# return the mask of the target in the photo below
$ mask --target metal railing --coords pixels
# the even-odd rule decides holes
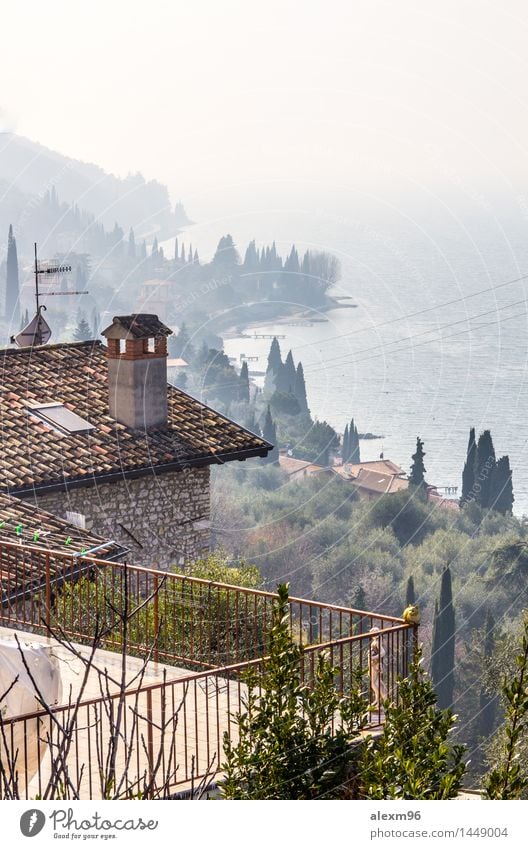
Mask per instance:
[[[45,794],[62,727],[70,721],[68,763],[79,798],[103,798],[102,765],[112,718],[121,699],[124,706],[124,732],[117,741],[116,764],[122,786],[154,794],[160,768],[174,790],[185,788],[217,769],[223,760],[223,734],[235,741],[237,732],[235,715],[242,710],[246,687],[243,674],[252,668],[261,669],[265,662],[275,594],[178,575],[0,542],[0,568],[1,588],[0,625],[52,636],[59,633],[75,642],[92,642],[96,619],[107,627],[102,649],[122,650],[122,632],[108,611],[121,609],[125,601],[130,615],[125,652],[146,657],[150,648],[153,660],[199,671],[176,670],[162,681],[104,695],[52,708],[53,719],[44,711],[1,720],[0,754],[15,753],[20,797],[31,798]],[[290,597],[290,629],[302,649],[301,674],[306,685],[314,679],[318,656],[324,651],[338,671],[334,686],[343,694],[355,687],[358,670],[363,670],[364,691],[375,697],[368,724],[372,728],[384,722],[379,697],[380,689],[397,702],[397,677],[406,675],[416,629],[398,618]],[[373,628],[384,658],[383,666],[374,667],[371,662]]]
[[[103,647],[113,650],[120,650],[121,636],[116,609],[123,610],[126,602],[129,618],[127,645],[129,653],[144,655],[148,646],[153,645],[153,660],[181,665],[195,670],[222,667],[261,657],[266,654],[275,594],[152,569],[99,560],[92,557],[78,557],[35,547],[0,541],[0,626],[15,626],[50,637],[60,631],[70,639],[80,642],[92,642],[96,622],[107,629]],[[310,645],[341,639],[376,628],[402,625],[403,619],[298,598],[290,597],[290,619],[292,633],[299,643]]]

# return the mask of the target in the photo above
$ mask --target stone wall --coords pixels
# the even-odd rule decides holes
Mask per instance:
[[[210,534],[209,526],[210,506],[209,467],[142,477],[72,489],[67,492],[31,495],[31,500],[37,502],[39,507],[64,518],[67,511],[74,511],[86,516],[86,528],[107,540],[112,539],[129,549],[128,563],[165,569],[172,565],[183,566],[189,561],[207,552]]]

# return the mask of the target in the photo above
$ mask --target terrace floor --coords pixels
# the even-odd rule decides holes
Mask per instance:
[[[235,735],[231,714],[238,709],[246,687],[238,681],[229,681],[214,673],[200,675],[183,668],[152,662],[148,662],[142,682],[138,677],[142,664],[140,658],[127,656],[126,736],[130,743],[129,756],[124,745],[120,745],[117,760],[117,774],[127,775],[127,784],[147,775],[159,756],[163,764],[172,763],[175,770],[174,791],[183,791],[191,787],[193,775],[203,775],[209,763],[218,764],[222,756],[222,743],[224,732],[230,730],[231,740]],[[79,782],[81,800],[100,798],[98,766],[107,751],[110,732],[109,718],[101,708],[102,702],[116,706],[120,691],[121,655],[112,651],[96,650],[93,665],[81,698],[83,706],[68,758],[69,769]],[[59,662],[62,681],[62,705],[73,704],[79,695],[85,667],[81,660],[56,641],[20,630],[0,627],[0,639],[13,641],[16,632],[21,643],[53,647]],[[38,770],[38,754],[28,742],[31,735],[45,739],[49,721],[44,718],[44,729],[35,730],[36,720],[31,719],[18,746],[24,753],[23,761],[27,762],[27,781],[19,780],[22,794],[31,799],[42,793],[50,774],[50,760],[46,746]],[[75,644],[76,651],[88,658],[89,647]],[[102,691],[98,671],[108,673]],[[141,692],[129,694],[141,684]],[[176,722],[172,720],[181,705]],[[137,727],[133,728],[133,713]],[[63,716],[68,717],[66,707]]]

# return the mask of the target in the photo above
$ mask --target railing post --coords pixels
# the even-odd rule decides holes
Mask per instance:
[[[153,769],[154,765],[153,727],[152,704],[152,691],[149,687],[147,691],[147,745],[149,765],[149,785],[151,785],[154,777]]]
[[[413,663],[416,663],[418,655],[419,646],[418,635],[418,624],[413,624],[413,652],[412,656],[413,660]]]
[[[49,553],[46,554],[45,569],[45,622],[48,638],[50,635],[50,618],[51,596],[50,566]]]
[[[155,572],[154,577],[154,609],[153,613],[154,619],[154,648],[153,657],[155,662],[159,663],[159,612],[158,597],[159,593],[158,576]]]

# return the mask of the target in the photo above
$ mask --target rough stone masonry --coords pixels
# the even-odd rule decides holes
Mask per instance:
[[[210,540],[210,467],[189,469],[157,475],[153,472],[146,476],[93,486],[73,488],[65,492],[37,493],[36,497],[39,507],[65,518],[68,510],[84,515],[86,528],[107,540],[112,539],[129,549],[128,563],[153,568],[167,569],[171,566],[181,567],[207,552]]]

